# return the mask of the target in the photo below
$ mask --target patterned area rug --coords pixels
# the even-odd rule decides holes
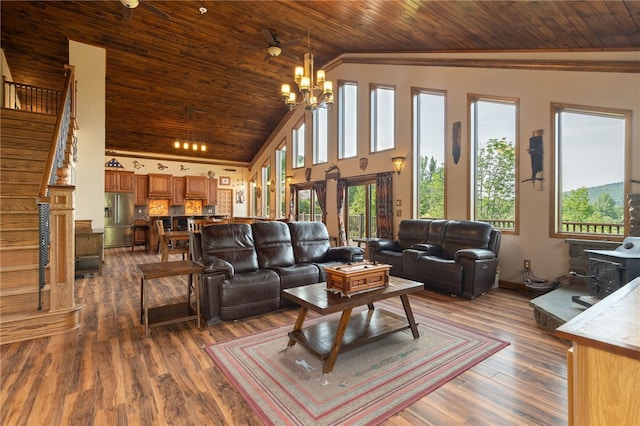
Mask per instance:
[[[208,346],[207,351],[234,385],[266,424],[283,425],[329,425],[344,424],[355,425],[378,424],[509,344],[421,313],[418,304],[411,300],[420,335],[420,339],[414,339],[409,330],[396,333],[365,345],[339,354],[334,370],[328,374],[322,374],[323,362],[298,344],[287,348],[288,334],[292,326],[282,327]],[[401,305],[384,301],[376,303],[376,309],[381,308],[404,315]],[[305,326],[332,319],[338,320],[338,314],[306,321]]]

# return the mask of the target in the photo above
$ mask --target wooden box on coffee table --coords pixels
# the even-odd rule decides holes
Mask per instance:
[[[327,288],[331,291],[348,296],[362,292],[388,286],[390,265],[365,261],[363,262],[355,263],[333,267],[325,267],[327,278]]]

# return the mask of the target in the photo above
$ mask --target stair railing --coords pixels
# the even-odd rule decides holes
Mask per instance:
[[[3,75],[3,86],[4,98],[3,107],[11,109],[33,112],[50,115],[57,115],[62,92],[50,88],[46,88],[20,83],[9,81]]]
[[[73,240],[67,234],[73,235],[73,205],[72,200],[64,200],[69,188],[69,181],[68,177],[70,162],[65,161],[65,157],[70,155],[70,148],[73,144],[73,131],[75,124],[75,78],[73,66],[67,66],[65,84],[57,111],[57,118],[46,164],[44,169],[37,199],[39,210],[39,287],[38,310],[42,310],[42,291],[46,285],[45,278],[45,268],[49,263],[51,254],[51,310],[69,307],[69,297],[73,306],[73,280],[68,278],[73,276],[73,271],[68,271],[73,265]],[[62,188],[68,187],[60,193],[65,195],[59,197],[55,194],[54,206],[56,210],[55,225],[56,229],[52,230],[51,196],[50,187]],[[55,238],[62,239],[52,244],[52,231]],[[64,224],[64,228],[59,227],[60,223]]]

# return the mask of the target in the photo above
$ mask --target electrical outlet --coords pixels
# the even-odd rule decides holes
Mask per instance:
[[[524,269],[527,270],[531,269],[531,264],[530,260],[526,259],[525,259],[523,263]]]

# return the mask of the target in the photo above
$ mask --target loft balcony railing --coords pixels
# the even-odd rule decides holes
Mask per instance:
[[[3,76],[3,94],[4,92],[3,106],[6,108],[51,115],[57,115],[62,97],[62,91],[47,88],[39,87],[27,84],[8,81]]]

